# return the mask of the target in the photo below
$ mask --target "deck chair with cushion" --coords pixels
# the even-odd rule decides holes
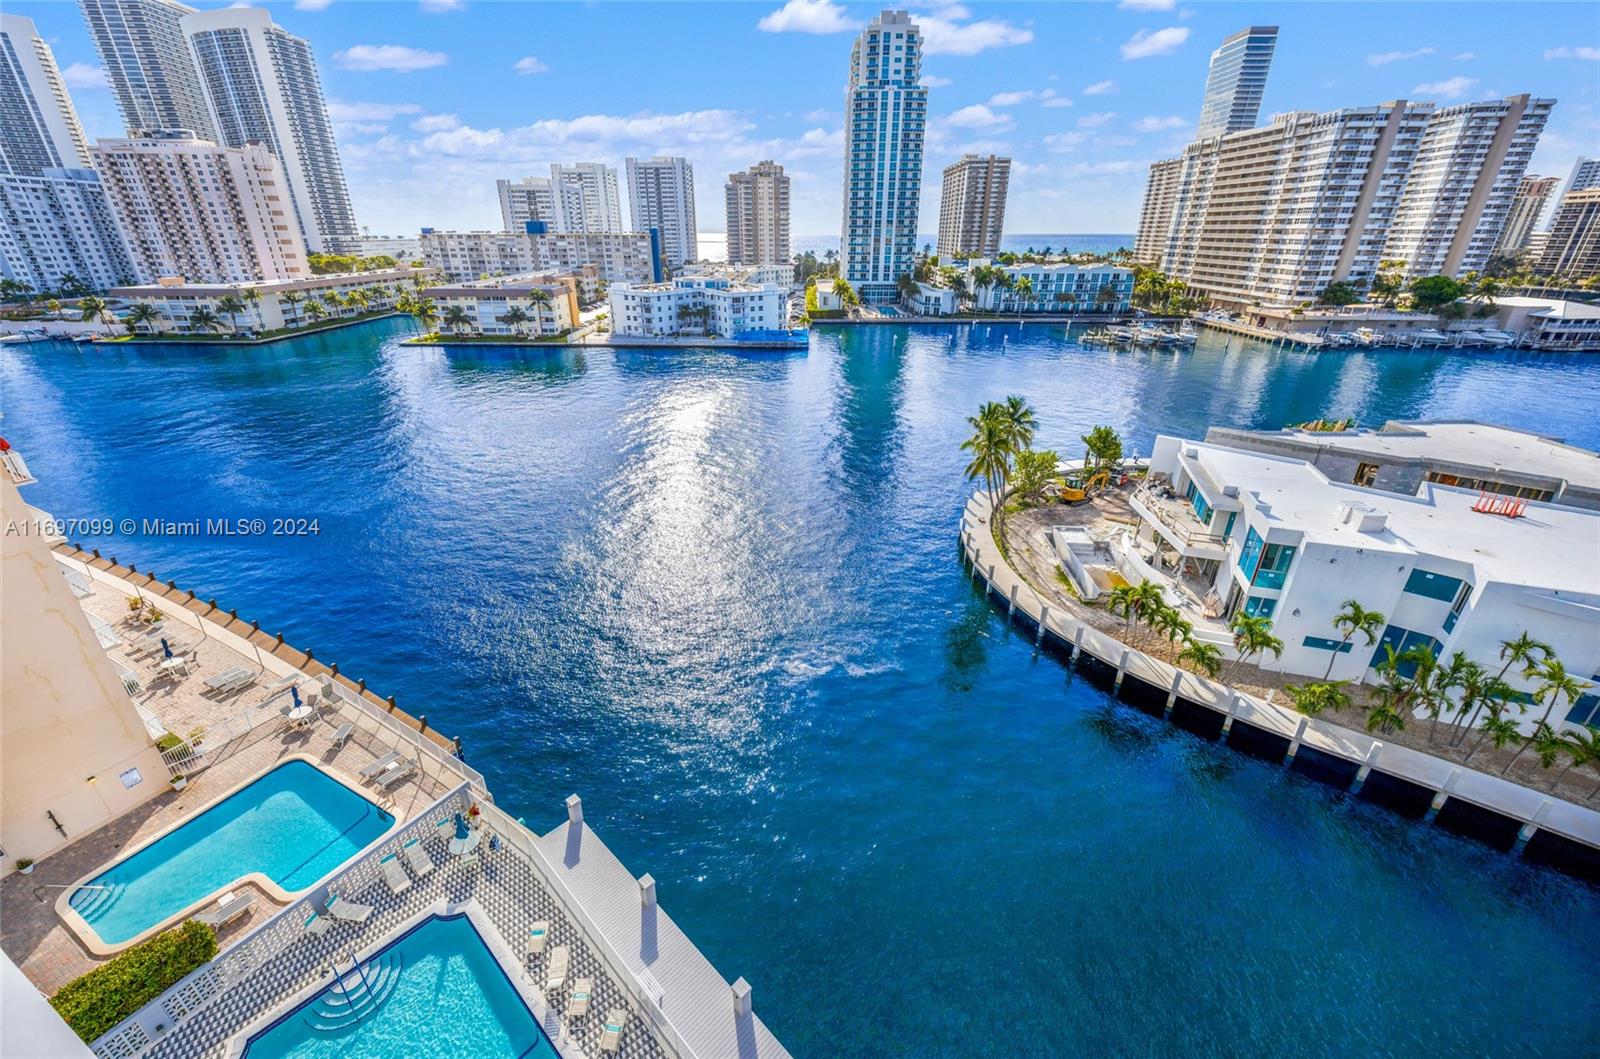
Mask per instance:
[[[581,1017],[587,1014],[590,1006],[593,984],[592,979],[580,978],[575,981],[573,991],[566,1009],[567,1018],[574,1018]]]
[[[381,859],[380,867],[384,880],[392,892],[397,895],[401,894],[411,887],[412,881],[400,864],[396,854],[390,854]]]
[[[351,922],[365,922],[374,912],[373,906],[351,902],[335,894],[330,894],[326,906],[327,913],[335,919]]]
[[[436,868],[434,863],[417,838],[411,838],[403,845],[403,852],[412,872],[416,877],[422,878]]]
[[[605,1053],[614,1053],[619,1051],[621,1036],[627,1022],[627,1013],[620,1009],[613,1009],[607,1013],[600,1043],[600,1050]]]
[[[570,967],[570,947],[563,945],[559,945],[551,949],[546,979],[545,992],[549,992],[560,987],[566,980]]]

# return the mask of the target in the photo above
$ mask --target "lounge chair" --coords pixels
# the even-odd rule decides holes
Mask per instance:
[[[373,778],[393,764],[401,759],[402,755],[399,751],[393,751],[369,764],[360,770],[358,774],[361,779],[366,780]]]
[[[376,789],[386,791],[395,786],[416,771],[416,766],[414,762],[408,759],[394,762],[373,780]]]
[[[398,861],[396,854],[390,854],[381,859],[380,866],[384,880],[394,894],[399,895],[410,888],[412,881]]]
[[[607,1014],[600,1043],[601,1052],[613,1053],[619,1051],[621,1035],[626,1024],[628,1014],[622,1009],[613,1009]]]
[[[333,748],[342,748],[349,739],[353,732],[355,725],[351,722],[346,722],[336,732],[332,742]]]
[[[434,863],[417,838],[411,838],[403,846],[404,854],[413,874],[419,878],[424,877],[436,867]]]
[[[593,984],[592,979],[580,978],[575,981],[573,991],[566,1010],[567,1018],[574,1018],[581,1017],[587,1014],[589,1009]]]
[[[231,692],[241,689],[254,681],[256,673],[252,670],[241,666],[236,666],[206,679],[204,682],[208,690],[215,692]]]
[[[221,926],[245,914],[255,902],[257,896],[251,892],[227,894],[211,909],[195,917],[199,922],[214,927]]]
[[[308,934],[318,936],[325,934],[332,925],[332,919],[321,915],[313,911],[304,922],[304,926]]]
[[[549,922],[541,920],[530,924],[528,931],[528,953],[530,957],[543,953],[545,949],[549,934]]]
[[[547,993],[560,987],[565,981],[569,972],[570,960],[570,948],[565,945],[559,945],[551,949],[547,972],[545,989]]]
[[[364,922],[372,915],[374,910],[372,906],[351,902],[335,894],[331,894],[326,905],[326,912],[335,919],[352,922]]]

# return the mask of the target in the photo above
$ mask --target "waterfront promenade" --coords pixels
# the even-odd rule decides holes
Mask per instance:
[[[1218,739],[1255,756],[1282,761],[1414,816],[1422,816],[1507,849],[1552,862],[1590,878],[1600,879],[1600,813],[1509,781],[1249,696],[1227,685],[1172,666],[1131,647],[1046,601],[1011,567],[995,542],[984,497],[981,492],[970,497],[959,524],[963,558],[990,595],[998,596],[1010,619],[1022,618],[1034,631],[1036,645],[1050,642],[1070,652],[1070,663],[1080,668],[1099,668],[1121,700],[1164,716],[1206,738]]]

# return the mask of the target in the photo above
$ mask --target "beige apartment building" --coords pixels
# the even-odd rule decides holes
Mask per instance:
[[[1535,225],[1560,182],[1558,177],[1542,177],[1535,175],[1526,175],[1520,180],[1507,215],[1506,221],[1494,250],[1495,255],[1515,254],[1527,247]]]
[[[728,264],[733,265],[758,265],[787,264],[791,261],[790,179],[779,164],[766,159],[741,172],[731,173],[725,186],[725,202]]]
[[[1535,269],[1545,275],[1569,275],[1584,278],[1600,274],[1600,186],[1568,193],[1559,205],[1541,255]]]
[[[159,316],[147,328],[158,333],[189,333],[268,332],[392,309],[403,294],[413,293],[436,278],[432,269],[401,267],[391,269],[301,277],[295,279],[264,282],[195,283],[171,281],[113,288],[109,294],[132,305],[145,304],[154,308]],[[190,322],[197,310],[205,309],[216,318],[216,324],[207,328]],[[241,306],[231,316],[223,307],[230,297]],[[349,297],[359,290],[362,300],[351,302]]]
[[[279,161],[262,145],[228,148],[194,137],[186,130],[162,130],[130,138],[100,140],[92,150],[107,195],[118,218],[139,274],[146,277],[182,277],[192,283],[260,282],[296,278],[308,273],[306,251]]]
[[[937,251],[940,258],[994,257],[999,251],[1003,230],[1011,159],[1001,156],[968,154],[943,170]]]
[[[485,277],[518,275],[548,270],[573,271],[593,264],[604,283],[658,281],[664,277],[660,241],[652,232],[442,231],[423,229],[421,235],[422,256],[426,266],[440,270],[450,281],[465,282]]]

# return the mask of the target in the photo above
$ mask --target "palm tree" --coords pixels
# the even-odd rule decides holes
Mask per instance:
[[[1106,305],[1114,305],[1118,299],[1118,291],[1115,285],[1108,283],[1101,286],[1097,292],[1095,300],[1097,308],[1102,308]]]
[[[1284,647],[1283,641],[1271,634],[1272,623],[1269,618],[1259,615],[1250,615],[1240,611],[1234,618],[1231,624],[1233,631],[1233,642],[1238,655],[1229,668],[1229,674],[1245,661],[1268,650],[1276,657],[1281,657]]]
[[[540,288],[535,288],[528,293],[528,300],[534,308],[538,333],[542,335],[544,331],[544,318],[546,310],[553,304],[554,300],[550,292]]]
[[[1015,282],[1013,289],[1015,302],[1031,302],[1034,291],[1034,283],[1030,276],[1021,276]]]
[[[1573,766],[1594,762],[1600,762],[1600,729],[1590,726],[1586,726],[1581,729],[1570,730],[1561,734],[1562,750],[1569,758],[1568,763],[1552,781],[1551,790],[1555,790]]]
[[[920,292],[920,287],[916,279],[910,274],[903,274],[896,281],[897,292],[904,298],[909,299],[917,297]]]
[[[1182,617],[1176,608],[1163,604],[1151,614],[1148,620],[1153,631],[1162,636],[1170,643],[1188,640],[1193,631],[1193,624]]]
[[[1343,634],[1338,648],[1331,652],[1323,680],[1328,680],[1335,660],[1358,632],[1365,637],[1368,647],[1377,644],[1379,630],[1385,625],[1385,616],[1379,612],[1365,609],[1357,600],[1349,599],[1342,604],[1342,608],[1333,620],[1332,625]]]
[[[1481,727],[1481,735],[1463,760],[1465,764],[1470,762],[1486,740],[1491,740],[1496,749],[1502,749],[1520,737],[1520,728],[1517,722],[1505,716],[1503,705],[1490,705],[1488,716],[1484,718]]]
[[[196,308],[189,316],[188,321],[191,331],[201,330],[214,331],[221,326],[219,317],[214,311],[202,305]]]
[[[1343,689],[1349,682],[1344,680],[1330,682],[1310,683],[1298,686],[1291,684],[1284,686],[1298,711],[1311,716],[1315,716],[1327,710],[1337,711],[1347,708],[1351,701],[1349,696]]]
[[[415,298],[412,302],[411,314],[416,318],[420,326],[426,331],[432,330],[438,318],[438,314],[434,300],[429,298]]]
[[[108,312],[108,306],[104,299],[94,295],[85,295],[79,299],[78,306],[80,313],[80,319],[85,322],[97,322],[104,323],[104,319]]]
[[[1185,639],[1182,650],[1178,654],[1177,659],[1180,665],[1187,662],[1198,672],[1203,672],[1207,677],[1215,678],[1222,668],[1223,661],[1221,648],[1217,644],[1189,639]]]
[[[847,309],[852,308],[859,305],[859,297],[849,282],[843,276],[835,277],[831,290],[839,298],[842,306]]]
[[[1533,734],[1525,739],[1511,759],[1502,770],[1501,775],[1505,777],[1528,747],[1534,747],[1542,768],[1548,768],[1552,766],[1561,751],[1562,740],[1553,728],[1541,720],[1536,725]]]
[[[1477,728],[1477,719],[1486,706],[1501,708],[1516,695],[1515,689],[1498,677],[1487,674],[1481,667],[1475,664],[1467,670],[1466,678],[1461,686],[1460,708],[1456,716],[1466,715],[1465,725],[1458,725],[1458,730],[1450,742],[1450,746],[1459,746],[1470,732]]]
[[[1135,631],[1138,625],[1148,623],[1154,626],[1154,619],[1167,604],[1159,586],[1151,581],[1143,581],[1131,588],[1125,599],[1127,608],[1126,618],[1130,631]]]
[[[1036,414],[1023,397],[1013,395],[1006,398],[1004,405],[1006,422],[1011,433],[1013,444],[1013,451],[1031,448],[1032,443],[1037,424]]]
[[[149,325],[153,334],[156,329],[155,322],[161,318],[161,314],[150,303],[138,303],[129,310],[125,321],[135,334],[141,325]]]
[[[1550,646],[1533,638],[1525,631],[1514,640],[1503,641],[1500,646],[1499,657],[1504,660],[1504,664],[1497,677],[1503,680],[1513,664],[1523,665],[1525,673],[1531,674],[1538,663],[1554,654]],[[1536,662],[1534,655],[1539,656]]]
[[[307,303],[306,314],[313,322],[317,322],[323,319],[328,315],[328,311],[324,304],[321,300],[309,300]]]
[[[464,308],[458,305],[452,305],[445,310],[441,318],[443,323],[451,329],[453,333],[459,334],[460,329],[470,325],[471,320]]]
[[[300,291],[289,290],[280,295],[280,302],[289,309],[291,317],[290,327],[298,326],[298,304],[304,300],[305,296]]]
[[[228,317],[230,331],[237,332],[237,314],[245,310],[245,304],[239,297],[229,294],[218,299],[216,303],[217,310]]]
[[[1575,704],[1577,700],[1590,685],[1571,676],[1559,660],[1552,655],[1546,658],[1536,674],[1541,684],[1532,693],[1533,702],[1547,703],[1547,708],[1539,723],[1546,726],[1554,709],[1560,699],[1565,697],[1569,706]]]
[[[520,325],[527,323],[532,318],[519,306],[512,306],[505,314],[497,317],[498,322],[504,323],[511,327],[514,334],[521,335]]]
[[[344,298],[336,291],[330,291],[325,293],[321,296],[321,300],[326,307],[336,316],[342,316],[345,303]]]
[[[259,306],[262,299],[262,295],[260,291],[253,287],[248,287],[243,290],[242,295],[245,300],[250,306],[259,310]],[[260,319],[258,310],[257,315],[258,324]]]
[[[978,414],[967,419],[974,432],[960,447],[973,454],[966,470],[968,480],[983,479],[989,496],[991,509],[991,525],[997,526],[1001,516],[1005,483],[1010,471],[1011,435],[1004,406],[994,402],[987,402],[981,406]]]

